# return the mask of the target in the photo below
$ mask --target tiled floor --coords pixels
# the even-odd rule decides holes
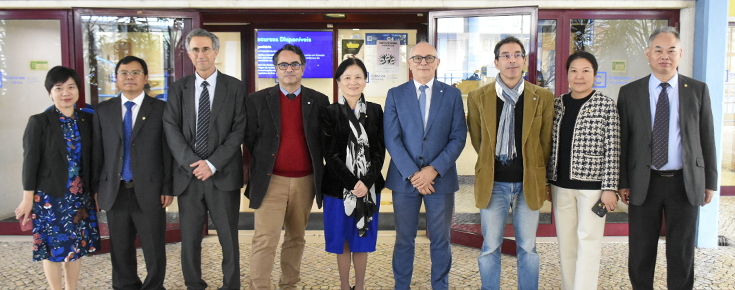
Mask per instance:
[[[0,289],[45,289],[46,283],[40,263],[31,263],[31,245],[29,237],[0,237]],[[716,249],[696,249],[695,289],[735,289],[735,245]],[[310,231],[307,238],[307,246],[303,257],[301,286],[305,289],[340,289],[335,256],[324,251],[322,232]],[[627,258],[628,246],[626,238],[607,238],[603,246],[599,285],[599,289],[630,289],[627,271]],[[368,289],[392,289],[391,257],[394,232],[381,232],[376,253],[370,253],[367,280]],[[452,289],[479,289],[480,281],[477,264],[478,249],[453,245],[453,264],[449,279]],[[558,289],[560,284],[557,245],[554,238],[540,238],[537,249],[541,260],[539,289]],[[110,269],[109,254],[102,254],[83,258],[83,270],[79,288],[88,289],[110,289]],[[211,289],[215,289],[220,283],[220,249],[215,236],[206,237],[203,247],[203,274]],[[429,246],[427,237],[418,237],[416,248],[416,256],[413,280],[413,289],[430,289],[429,278],[430,272]],[[179,260],[180,243],[167,245],[168,264],[165,285],[168,289],[184,289]],[[720,233],[735,243],[735,197],[722,197],[720,208]],[[241,249],[241,282],[245,286],[249,279],[248,265],[252,232],[244,231],[240,235]],[[503,255],[502,289],[516,289],[515,257]],[[660,244],[656,272],[656,289],[666,289],[665,244]],[[138,254],[140,276],[145,274],[142,253],[139,249]],[[277,282],[279,266],[276,262],[274,269],[273,284]]]

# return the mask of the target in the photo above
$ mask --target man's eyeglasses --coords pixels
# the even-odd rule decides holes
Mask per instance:
[[[438,58],[435,56],[430,55],[428,56],[413,56],[409,58],[412,59],[414,63],[421,63],[424,59],[426,62],[427,63],[432,63]]]
[[[517,54],[503,54],[499,55],[499,59],[509,60],[512,58],[525,58],[525,54],[519,53],[515,53]]]
[[[126,77],[129,75],[136,76],[136,77],[141,75],[143,72],[140,70],[136,70],[132,71],[118,71],[118,75],[123,75],[121,76]]]
[[[288,69],[289,65],[293,71],[295,71],[300,70],[302,65],[300,63],[296,62],[291,63],[291,64],[283,62],[276,65],[279,69],[284,71]]]

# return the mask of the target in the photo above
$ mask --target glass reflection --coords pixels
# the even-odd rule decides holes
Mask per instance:
[[[116,86],[115,64],[122,58],[128,55],[133,55],[145,59],[149,70],[149,80],[145,92],[151,96],[165,100],[169,84],[175,80],[175,64],[173,51],[179,49],[183,51],[182,32],[184,25],[184,19],[155,17],[82,16],[84,56],[85,63],[84,72],[87,87],[85,91],[87,102],[94,105],[108,98],[115,97],[119,92]]]
[[[459,88],[465,96],[471,91],[493,81],[499,72],[495,67],[494,63],[495,57],[494,50],[495,44],[507,36],[512,35],[520,39],[527,50],[530,42],[530,35],[531,15],[513,15],[511,16],[470,17],[446,18],[437,19],[437,40],[436,45],[442,64],[438,67],[437,76],[438,80]],[[529,68],[525,67],[524,77]]]

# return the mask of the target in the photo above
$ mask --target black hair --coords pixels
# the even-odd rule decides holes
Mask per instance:
[[[48,94],[55,85],[60,83],[64,83],[70,79],[73,79],[78,89],[80,87],[81,81],[80,77],[76,71],[70,68],[65,67],[61,66],[55,66],[47,73],[45,81],[45,86],[48,92]]]
[[[117,73],[119,68],[121,64],[128,64],[134,61],[138,62],[142,67],[144,75],[148,75],[148,70],[146,62],[142,59],[134,56],[126,56],[118,62],[115,68],[115,73]]]
[[[356,65],[363,71],[364,75],[364,77],[367,77],[367,70],[364,64],[360,59],[351,57],[343,61],[338,67],[335,73],[335,80],[340,81],[342,75],[348,67],[353,66],[351,65]]]
[[[583,50],[579,50],[569,56],[566,63],[566,69],[568,72],[571,64],[574,60],[582,58],[588,60],[592,65],[594,73],[596,76],[598,69],[598,64],[596,60],[595,56],[590,53]]]
[[[278,58],[279,54],[283,51],[291,51],[295,53],[300,56],[301,63],[302,67],[306,65],[306,59],[304,54],[300,47],[295,45],[290,44],[286,44],[273,55],[273,62],[274,66],[278,64]]]
[[[508,36],[499,42],[498,42],[494,48],[495,60],[499,60],[500,50],[501,46],[505,44],[512,43],[517,43],[521,48],[522,53],[524,57],[526,56],[526,52],[524,47],[520,40],[517,38],[513,36]]]

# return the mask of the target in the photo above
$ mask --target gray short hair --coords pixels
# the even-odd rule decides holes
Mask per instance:
[[[664,27],[660,27],[655,29],[651,34],[648,40],[648,47],[651,47],[651,44],[653,41],[659,34],[664,33],[670,33],[674,35],[677,39],[679,42],[680,40],[680,35],[676,28],[670,26],[666,26]]]
[[[185,43],[187,52],[191,50],[189,44],[192,38],[195,37],[208,37],[211,39],[212,43],[212,48],[214,51],[218,51],[220,47],[220,45],[218,37],[214,34],[204,29],[198,28],[193,30],[187,35],[186,39],[186,43]]]

